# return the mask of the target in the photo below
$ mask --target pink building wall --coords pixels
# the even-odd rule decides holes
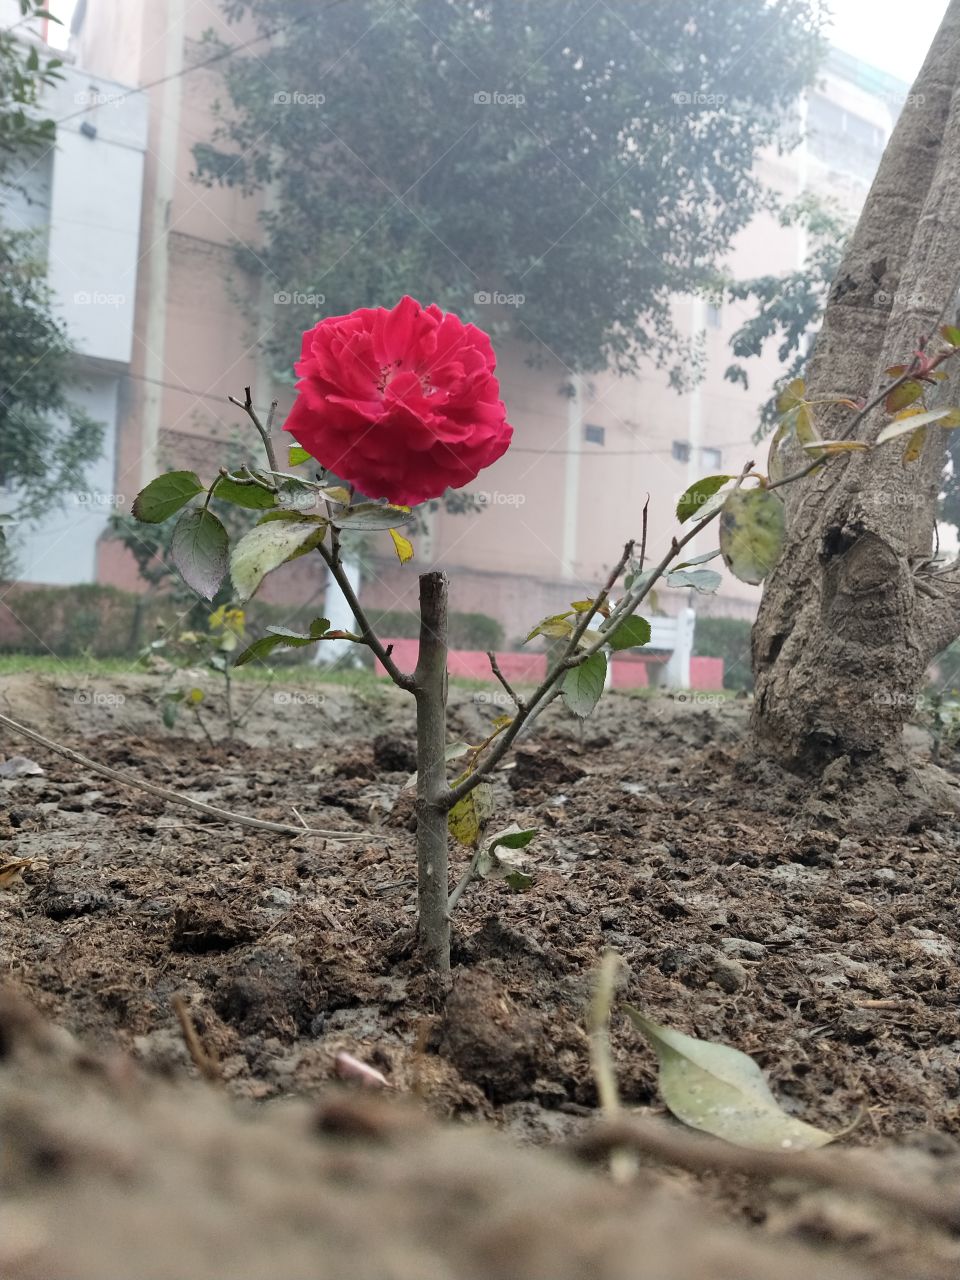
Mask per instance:
[[[651,686],[650,667],[664,663],[665,655],[652,653],[642,658],[640,654],[614,656],[611,662],[612,687],[617,690]],[[513,685],[537,684],[545,677],[547,657],[544,652],[501,652],[496,655],[498,664],[505,678]],[[498,681],[492,673],[488,656],[485,652],[472,650],[451,650],[448,656],[448,672],[450,676],[475,680],[497,685]],[[705,691],[717,691],[723,689],[723,660],[719,658],[695,658],[691,658],[691,689]],[[393,649],[392,655],[401,670],[412,671],[417,662],[418,640],[408,639],[385,640]],[[376,675],[386,678],[386,673],[380,662],[375,662]]]

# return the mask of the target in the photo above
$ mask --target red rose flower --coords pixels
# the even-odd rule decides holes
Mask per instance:
[[[505,420],[490,339],[483,331],[434,305],[425,308],[408,296],[392,308],[360,309],[349,315],[326,318],[304,334],[300,361],[296,365],[298,396],[284,427],[317,461],[369,497],[411,506],[467,484],[508,449],[513,429]]]

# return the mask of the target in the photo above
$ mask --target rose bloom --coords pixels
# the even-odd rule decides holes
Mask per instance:
[[[296,365],[298,396],[284,427],[318,462],[368,496],[410,506],[438,497],[448,488],[462,488],[507,451],[512,435],[495,375],[495,357],[489,337],[482,330],[433,305],[425,308],[407,295],[393,308],[360,309],[348,315],[326,318],[304,334],[300,361]]]

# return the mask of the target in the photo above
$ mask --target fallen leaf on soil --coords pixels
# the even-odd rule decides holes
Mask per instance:
[[[20,879],[22,871],[33,864],[34,859],[13,859],[0,864],[0,889],[9,888]]]
[[[650,1043],[658,1057],[660,1093],[672,1114],[688,1125],[740,1146],[763,1150],[800,1150],[824,1146],[835,1137],[785,1113],[776,1101],[759,1067],[749,1056],[731,1046],[700,1040],[650,1021],[631,1005],[624,1006],[629,1018]]]
[[[44,769],[35,762],[23,756],[17,755],[10,758],[0,763],[0,777],[13,778],[25,776],[35,776],[44,774]]]

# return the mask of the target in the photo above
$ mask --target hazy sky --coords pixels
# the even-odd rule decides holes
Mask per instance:
[[[920,67],[946,8],[947,0],[910,0],[907,10],[889,0],[829,0],[834,16],[832,39],[839,47],[878,67],[907,81],[912,81]],[[50,9],[68,25],[76,0],[51,0]],[[694,8],[696,0],[687,0]]]
[[[947,6],[947,0],[909,0],[908,8],[883,0],[829,0],[834,16],[832,38],[835,44],[865,61],[906,81],[912,81],[918,72]]]

